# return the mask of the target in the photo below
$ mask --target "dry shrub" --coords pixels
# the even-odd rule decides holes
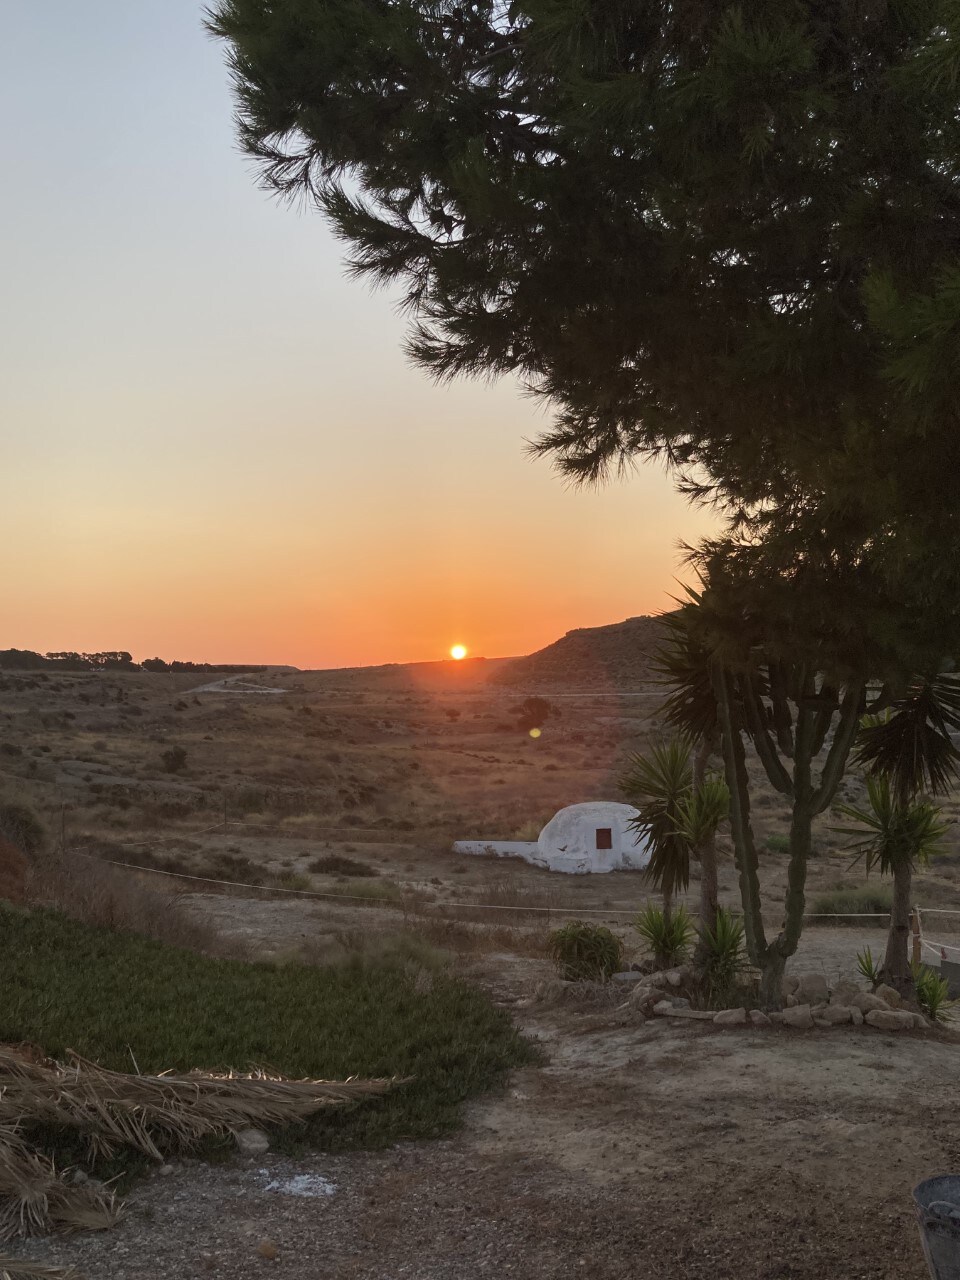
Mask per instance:
[[[69,917],[90,925],[137,933],[174,946],[205,952],[218,951],[216,933],[196,917],[181,903],[178,892],[145,884],[135,873],[106,865],[91,858],[67,855],[42,858],[31,866],[27,880],[25,897],[32,903],[55,907]]]
[[[0,897],[16,903],[23,902],[29,866],[27,858],[14,844],[0,835]]]

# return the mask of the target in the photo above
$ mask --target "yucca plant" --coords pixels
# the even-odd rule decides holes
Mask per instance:
[[[859,972],[871,985],[871,989],[875,990],[882,980],[882,965],[880,961],[874,959],[871,948],[868,946],[857,953],[857,967]]]
[[[570,981],[584,980],[605,981],[622,966],[622,940],[607,927],[582,921],[573,921],[549,933],[548,944],[551,955],[561,977]]]
[[[631,825],[647,839],[651,855],[646,874],[663,894],[664,914],[669,919],[676,894],[688,888],[690,876],[690,844],[679,828],[684,804],[692,790],[691,739],[683,734],[669,741],[656,745],[648,755],[637,754],[632,757],[620,779],[620,792],[639,812]]]
[[[952,1015],[949,1011],[956,1002],[951,999],[947,980],[940,977],[936,971],[926,965],[914,965],[912,971],[916,1001],[923,1012],[933,1021],[949,1021]]]
[[[702,970],[711,1002],[723,1002],[728,996],[746,961],[745,946],[745,932],[743,922],[726,909],[719,909],[713,929],[702,925],[700,933],[700,947],[702,951]]]
[[[682,905],[668,915],[664,910],[653,904],[649,904],[635,920],[635,927],[660,968],[671,968],[682,962],[686,957],[695,932],[692,920]]]
[[[926,865],[941,849],[941,839],[949,825],[942,820],[940,808],[924,800],[906,801],[896,798],[889,778],[885,775],[867,777],[869,809],[864,810],[842,805],[839,812],[861,824],[854,827],[836,829],[838,833],[852,837],[849,847],[856,855],[855,862],[863,858],[868,875],[874,868],[893,877],[893,899],[887,945],[882,970],[884,980],[899,988],[908,988],[912,981],[908,955],[909,919],[913,867]]]
[[[700,863],[699,941],[696,953],[696,964],[705,965],[710,958],[705,934],[717,926],[719,913],[719,891],[716,846],[717,830],[729,814],[730,793],[725,781],[717,776],[708,776],[698,788],[694,788],[682,801],[678,807],[677,829],[691,851],[698,856]]]

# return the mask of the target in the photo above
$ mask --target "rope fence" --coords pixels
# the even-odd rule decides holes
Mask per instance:
[[[624,918],[634,918],[640,905],[624,910],[601,908],[578,908],[559,905],[543,906],[440,901],[404,895],[397,897],[346,894],[264,885],[200,876],[101,858],[75,850],[72,855],[114,867],[189,882],[299,898],[327,900],[338,902],[360,902],[366,905],[380,904],[401,908],[419,908],[528,913],[550,916],[572,914]],[[960,954],[960,947],[925,938],[923,934],[921,909],[917,906],[911,911],[914,957],[924,948],[946,960],[948,951]],[[805,919],[889,919],[889,913],[811,913]],[[924,908],[924,913],[960,917],[960,910]]]

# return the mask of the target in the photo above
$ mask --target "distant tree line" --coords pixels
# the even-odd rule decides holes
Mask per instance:
[[[168,662],[158,657],[154,657],[143,661],[140,665],[143,670],[148,671],[232,673],[230,674],[263,673],[267,669],[265,665],[233,664],[215,664],[176,660]]]
[[[134,662],[130,653],[125,651],[108,651],[85,653],[67,651],[42,653],[12,648],[0,651],[0,670],[37,670],[54,669],[64,671],[131,670],[243,674],[248,673],[263,673],[266,669],[265,665],[217,664],[184,661],[168,661],[155,657],[138,664]]]
[[[11,670],[33,670],[49,668],[72,671],[107,669],[133,670],[137,667],[130,653],[125,651],[107,651],[91,653],[82,653],[69,651],[41,653],[16,649],[0,650],[0,668]]]

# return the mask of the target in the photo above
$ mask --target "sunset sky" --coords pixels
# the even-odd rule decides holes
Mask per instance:
[[[390,297],[344,279],[341,247],[317,215],[278,205],[258,189],[235,144],[223,52],[201,29],[201,6],[191,0],[54,0],[5,7],[0,85],[5,133],[5,197],[0,208],[4,303],[0,317],[0,406],[4,435],[0,529],[4,550],[0,645],[42,650],[126,648],[136,656],[328,666],[441,658],[457,640],[486,656],[527,653],[577,626],[599,625],[665,607],[680,569],[676,545],[708,527],[655,468],[598,492],[573,492],[523,448],[546,421],[512,382],[437,387],[405,363],[399,346],[403,330]]]

